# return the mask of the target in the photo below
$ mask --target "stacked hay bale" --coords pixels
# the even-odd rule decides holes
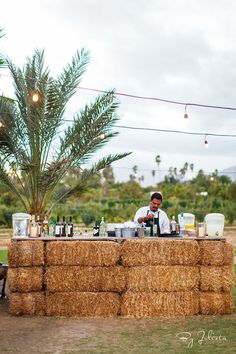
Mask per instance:
[[[193,240],[175,240],[171,239],[159,240],[158,239],[148,240],[143,239],[141,240],[127,240],[122,246],[122,263],[126,269],[127,277],[126,291],[122,296],[121,312],[122,316],[137,317],[162,316],[187,316],[199,313],[199,298],[198,291],[199,277],[198,264],[200,257],[200,249],[198,243]]]
[[[221,241],[209,241],[205,240],[203,241],[199,241],[200,251],[201,256],[199,269],[200,275],[200,281],[199,288],[200,292],[199,307],[199,314],[209,314],[213,315],[220,314],[228,314],[233,312],[233,298],[231,292],[230,292],[233,286],[233,249],[232,245]]]
[[[27,315],[45,315],[45,293],[43,285],[44,263],[44,245],[43,241],[33,240],[35,241],[12,241],[9,248],[8,257],[9,264],[8,275],[8,285],[10,293],[9,299],[10,305],[9,309],[11,314],[18,315],[26,314]]]
[[[100,241],[94,242],[86,241],[78,242],[74,241],[68,242],[49,242],[46,246],[46,264],[47,264],[45,276],[46,294],[46,311],[47,315],[66,316],[117,316],[120,311],[120,292],[124,289],[125,281],[124,269],[119,265],[120,251],[120,245],[113,242]]]
[[[233,285],[233,255],[232,246],[220,240],[213,241],[201,240],[173,240],[169,239],[163,240],[131,240],[126,241],[122,246],[122,263],[126,269],[127,279],[126,291],[122,295],[121,313],[123,316],[136,317],[159,316],[186,316],[198,314],[222,314],[231,313],[233,308],[233,300],[230,291]]]
[[[105,317],[121,315],[128,317],[173,316],[188,316],[198,314],[223,314],[232,312],[232,296],[230,292],[233,284],[233,273],[232,269],[233,253],[231,245],[219,240],[215,241],[184,239],[180,240],[166,239],[134,239],[126,240],[121,244],[108,241],[44,241],[36,240],[18,241],[12,240],[9,252],[8,284],[10,292],[10,313],[17,315],[82,316],[101,316]]]

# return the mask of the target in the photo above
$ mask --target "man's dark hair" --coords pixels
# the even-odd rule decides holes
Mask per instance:
[[[152,194],[151,197],[151,202],[154,198],[155,199],[162,201],[162,195],[160,193],[156,192]]]

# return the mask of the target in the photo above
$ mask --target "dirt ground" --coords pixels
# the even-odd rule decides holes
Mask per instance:
[[[45,317],[30,317],[24,316],[18,317],[10,315],[8,309],[8,300],[0,297],[0,354],[11,353],[49,353],[55,354],[74,353],[109,353],[109,350],[103,351],[102,346],[104,342],[114,341],[115,336],[126,332],[128,333],[131,327],[133,331],[143,329],[158,323],[163,324],[162,319],[139,319],[135,321],[130,319],[112,318],[67,318]],[[236,247],[236,227],[234,228],[227,228],[224,235],[233,246]],[[1,248],[7,247],[9,240],[2,240],[0,244]],[[0,290],[2,287],[2,281],[0,281]]]

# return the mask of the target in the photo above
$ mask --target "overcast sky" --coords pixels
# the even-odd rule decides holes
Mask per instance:
[[[77,50],[85,47],[90,51],[91,61],[80,86],[103,90],[114,88],[118,92],[147,97],[155,97],[169,100],[221,106],[236,107],[236,25],[235,20],[236,2],[232,0],[118,0],[41,0],[37,2],[30,0],[8,0],[1,3],[0,27],[4,29],[5,36],[0,40],[0,51],[10,57],[14,63],[22,67],[27,57],[32,55],[36,48],[45,49],[45,61],[53,75],[57,75],[68,62]],[[138,177],[144,174],[145,184],[154,182],[150,171],[157,168],[155,161],[156,154],[161,156],[160,173],[156,173],[155,182],[171,167],[181,168],[185,162],[193,163],[195,171],[202,169],[207,173],[235,166],[236,138],[206,136],[209,143],[208,150],[204,145],[204,135],[210,133],[219,134],[236,134],[236,111],[224,110],[187,106],[188,120],[184,119],[185,106],[169,104],[151,100],[144,100],[118,96],[121,104],[119,110],[120,119],[119,125],[191,132],[199,132],[203,135],[198,136],[173,133],[119,129],[120,133],[118,137],[114,138],[100,154],[133,151],[132,155],[114,164],[114,171],[118,180],[128,179],[134,165],[138,165]],[[86,102],[92,101],[96,94],[90,91],[78,90],[69,107],[67,119],[71,119],[74,113]],[[12,96],[11,83],[6,71],[1,70],[0,93]]]

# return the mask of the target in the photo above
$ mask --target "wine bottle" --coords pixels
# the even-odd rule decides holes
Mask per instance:
[[[66,225],[65,216],[63,216],[63,219],[61,225],[61,235],[62,237],[66,237]]]
[[[73,225],[72,218],[70,215],[69,222],[67,224],[67,233],[68,237],[73,237]]]
[[[37,236],[40,237],[42,236],[42,220],[41,222],[40,217],[38,214],[37,219]]]
[[[93,228],[93,236],[95,237],[99,236],[99,226],[97,225],[96,224]]]
[[[61,217],[57,216],[57,220],[55,226],[55,230],[54,234],[55,232],[55,237],[60,237],[61,235],[61,225],[60,218]]]

